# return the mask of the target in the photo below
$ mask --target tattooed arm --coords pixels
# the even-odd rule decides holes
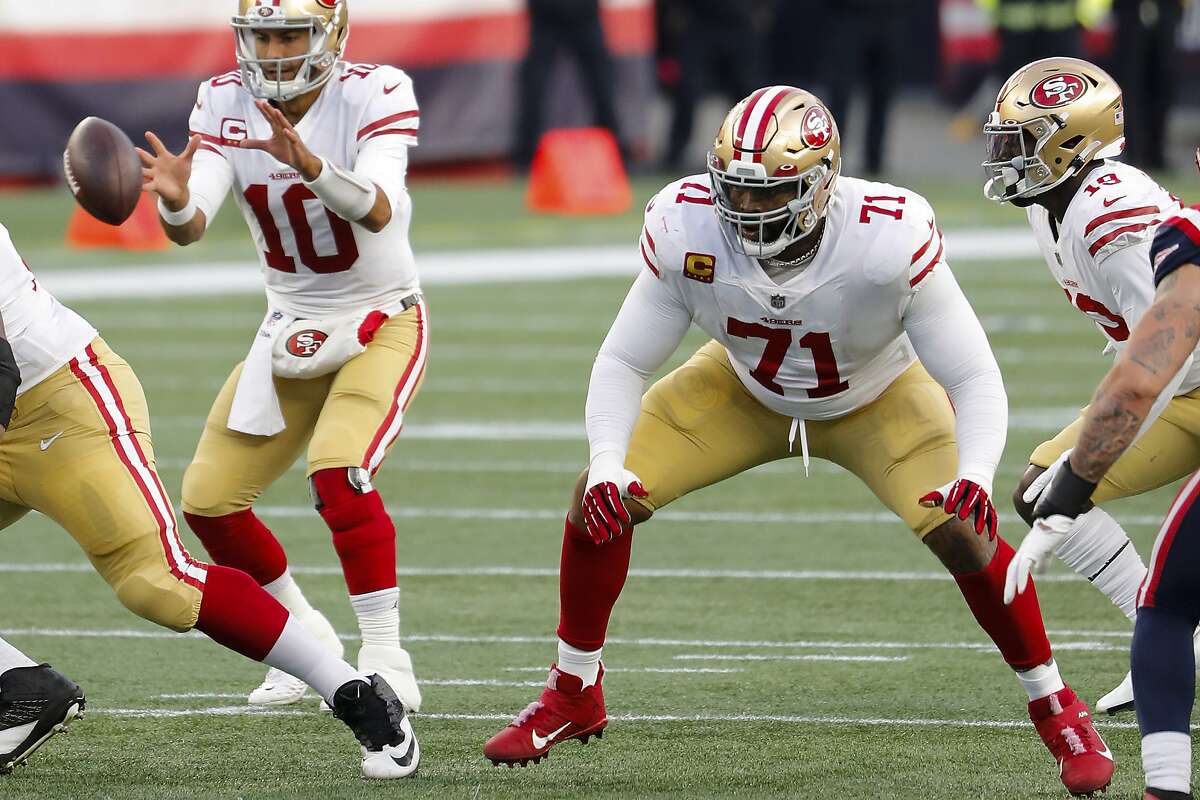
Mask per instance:
[[[1192,264],[1172,272],[1158,286],[1154,302],[1138,322],[1125,347],[1095,393],[1089,408],[1077,443],[1070,457],[1071,470],[1084,481],[1097,484],[1108,469],[1133,442],[1156,399],[1186,363],[1200,339],[1200,266]]]

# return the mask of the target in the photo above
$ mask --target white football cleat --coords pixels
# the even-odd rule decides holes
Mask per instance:
[[[307,683],[281,670],[270,667],[263,682],[248,697],[248,704],[258,706],[280,706],[294,704],[303,700],[308,690]],[[340,659],[344,653],[344,645],[334,629],[324,615],[314,609],[311,613],[296,617],[319,642]],[[321,700],[321,710],[328,710],[328,706]]]
[[[364,679],[353,680],[338,688],[333,698],[333,714],[350,728],[360,743],[362,751],[361,769],[364,777],[370,779],[395,779],[409,777],[417,771],[420,759],[420,747],[402,704],[385,680],[378,675],[371,675],[368,681]]]
[[[414,674],[411,657],[404,648],[381,645],[373,645],[363,644],[360,650],[357,664],[359,672],[365,675],[377,674],[383,677],[409,712],[419,712],[422,700],[421,693]]]
[[[1120,685],[1099,699],[1096,704],[1096,711],[1112,715],[1134,709],[1134,696],[1131,672],[1128,672]]]

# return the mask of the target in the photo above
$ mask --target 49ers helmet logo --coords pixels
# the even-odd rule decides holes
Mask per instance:
[[[1078,99],[1087,91],[1087,83],[1081,76],[1071,73],[1061,73],[1044,79],[1035,86],[1031,94],[1031,100],[1034,105],[1043,108],[1054,108],[1059,107]]]
[[[317,0],[318,4],[325,8],[331,9],[335,9],[337,5],[338,0]]]
[[[297,332],[286,341],[286,349],[291,355],[301,358],[309,358],[313,357],[328,337],[325,332],[313,329]]]
[[[803,139],[808,148],[819,149],[824,147],[831,141],[833,134],[832,122],[824,109],[819,106],[813,106],[806,113],[802,122]]]

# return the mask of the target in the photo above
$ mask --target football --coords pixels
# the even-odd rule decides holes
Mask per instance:
[[[79,123],[69,138],[64,155],[64,170],[66,181],[77,202],[91,215],[108,224],[119,225],[131,216],[139,200],[142,190],[142,167],[133,144],[127,135],[112,123],[96,117],[88,117]]]

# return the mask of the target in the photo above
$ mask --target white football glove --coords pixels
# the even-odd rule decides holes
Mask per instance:
[[[1006,605],[1011,604],[1017,594],[1024,592],[1027,587],[1031,571],[1041,573],[1054,557],[1056,549],[1073,526],[1076,519],[1061,515],[1053,515],[1043,519],[1037,519],[1017,550],[1007,570],[1003,601]]]
[[[1036,477],[1023,494],[1022,498],[1026,503],[1035,504],[1042,493],[1050,483],[1061,468],[1063,463],[1068,460],[1073,449],[1071,447],[1061,454],[1059,458],[1045,469],[1041,474]]]
[[[625,469],[622,460],[614,453],[602,453],[594,458],[589,469],[588,480],[582,503],[585,525],[590,536],[598,544],[603,544],[620,535],[632,522],[632,518],[624,503],[625,497],[645,498],[649,495],[635,474]]]

